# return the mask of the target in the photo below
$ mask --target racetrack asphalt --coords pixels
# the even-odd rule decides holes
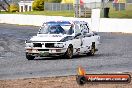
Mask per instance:
[[[101,37],[101,44],[99,48],[99,51],[94,55],[96,56],[88,56],[84,55],[78,56],[74,56],[73,59],[69,59],[51,58],[37,58],[34,60],[28,61],[25,56],[25,48],[24,50],[25,45],[24,41],[37,33],[39,27],[29,26],[24,26],[5,24],[0,24],[0,80],[5,79],[10,79],[29,78],[44,77],[59,76],[72,75],[76,75],[77,73],[77,67],[80,66],[84,67],[86,69],[87,73],[108,73],[127,72],[132,72],[132,34],[114,33],[98,33]]]

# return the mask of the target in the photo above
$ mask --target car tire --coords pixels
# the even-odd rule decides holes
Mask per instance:
[[[86,55],[94,56],[95,54],[95,44],[92,44],[91,49],[89,53]]]
[[[35,56],[29,55],[26,53],[26,58],[29,60],[34,60]]]
[[[78,76],[77,75],[76,80],[79,85],[84,85],[87,81],[87,79],[83,76]]]
[[[73,47],[71,46],[70,45],[67,49],[66,54],[65,52],[65,57],[68,59],[72,59],[73,55]]]

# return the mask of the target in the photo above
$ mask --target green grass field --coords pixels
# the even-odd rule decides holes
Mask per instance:
[[[10,12],[0,12],[2,14],[19,14],[32,15],[40,15],[53,16],[61,16],[70,17],[74,17],[74,11],[33,11],[29,12],[12,12],[14,13]]]
[[[126,5],[126,10],[119,11],[115,11],[115,10],[111,5],[110,9],[110,13],[109,14],[110,18],[132,18],[132,4],[130,5]]]

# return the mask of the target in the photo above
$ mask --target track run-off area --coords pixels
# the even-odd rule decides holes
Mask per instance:
[[[105,33],[107,32],[102,33],[98,33],[101,37],[101,44],[99,47],[99,51],[94,55],[96,56],[88,56],[84,55],[78,56],[74,56],[73,59],[69,59],[51,58],[46,58],[40,57],[42,58],[37,58],[34,60],[28,61],[25,56],[25,40],[36,34],[38,31],[39,27],[31,26],[24,26],[14,25],[4,24],[0,24],[0,79],[8,79],[27,78],[46,77],[59,76],[76,75],[77,73],[77,69],[80,65],[86,69],[87,73],[108,73],[127,72],[131,72],[132,70],[132,34],[118,33]]]

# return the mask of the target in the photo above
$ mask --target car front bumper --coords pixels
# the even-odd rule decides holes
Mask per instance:
[[[66,48],[47,48],[49,49],[45,48],[47,49],[37,48],[26,48],[26,53],[33,56],[58,56],[62,55],[66,52]]]

